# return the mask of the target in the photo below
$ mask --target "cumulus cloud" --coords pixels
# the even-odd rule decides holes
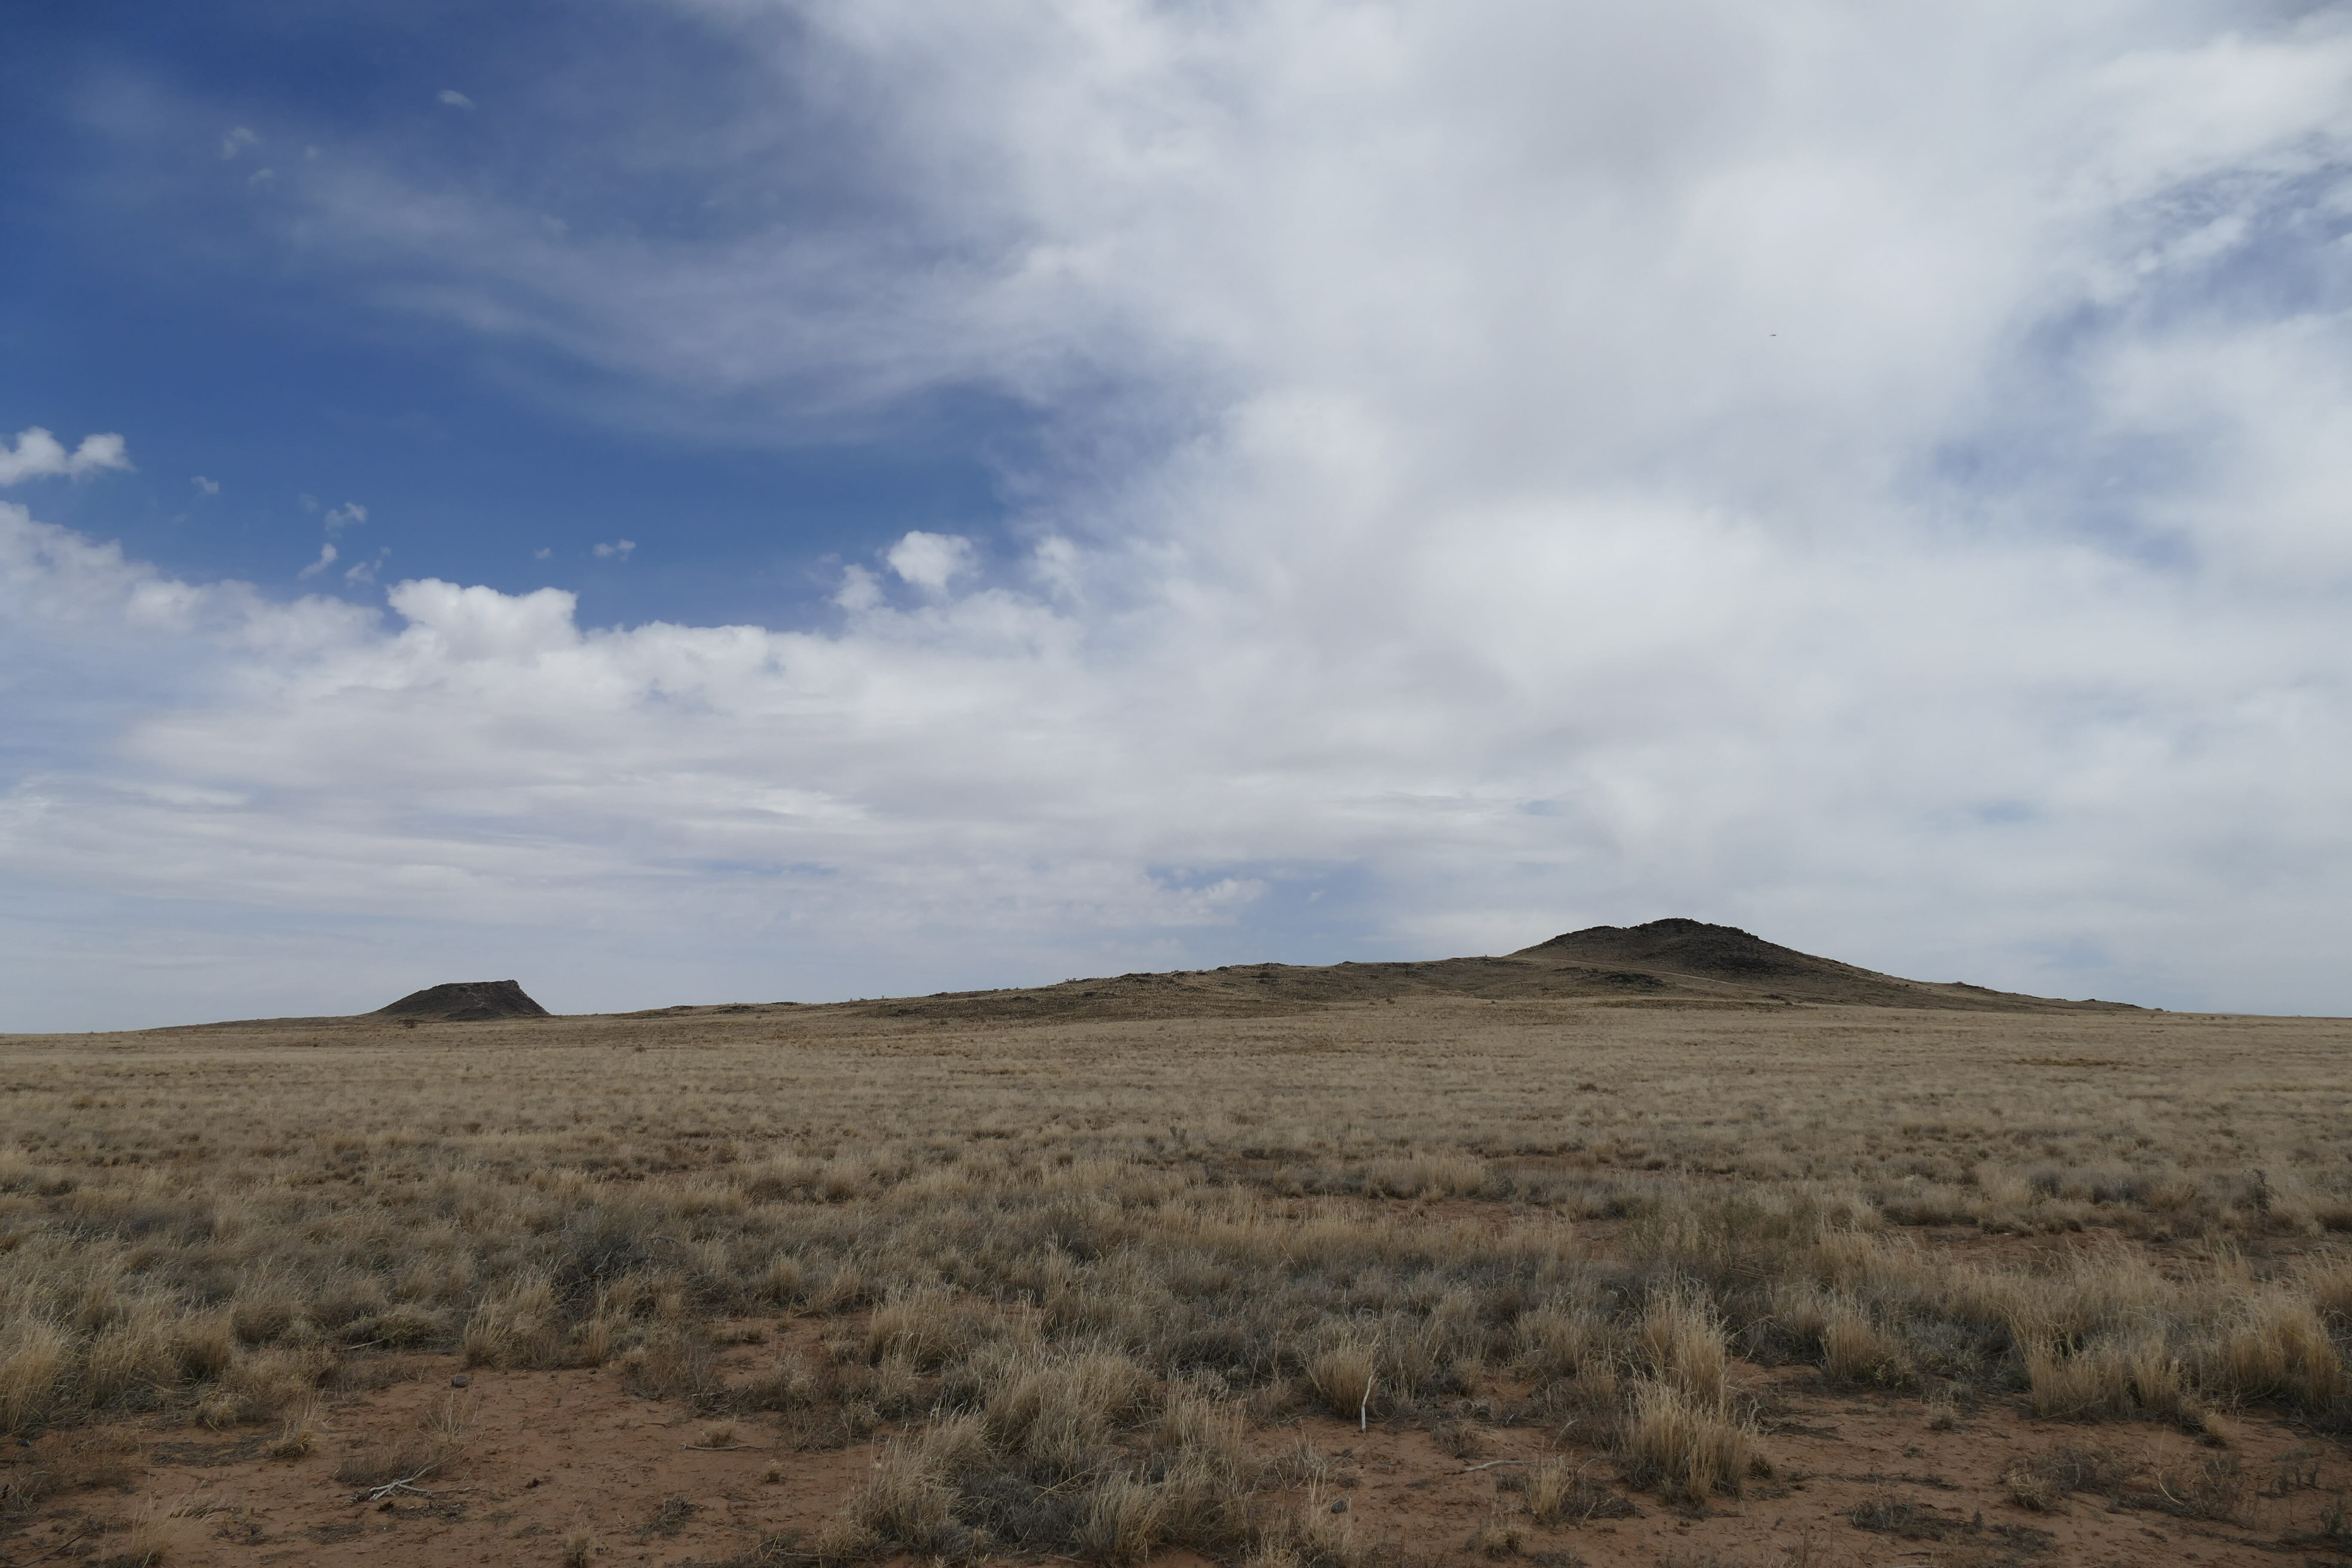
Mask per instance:
[[[125,440],[120,434],[89,435],[69,452],[47,429],[36,426],[18,433],[13,447],[0,440],[0,487],[31,479],[53,477],[80,478],[106,469],[130,469]]]
[[[911,530],[886,552],[885,559],[894,573],[905,582],[934,594],[944,593],[953,580],[972,572],[975,556],[974,547],[968,538]]]
[[[322,523],[330,534],[339,533],[343,529],[364,524],[368,519],[368,509],[356,502],[346,502],[342,506],[330,510],[323,515]]]
[[[198,493],[206,496],[217,495],[221,488],[219,482],[204,476],[192,476],[190,482]]]
[[[598,558],[625,561],[636,547],[635,542],[625,538],[613,542],[600,542],[592,546],[592,554]]]
[[[867,994],[1277,952],[1305,958],[1505,949],[1579,923],[1690,912],[1906,973],[2179,1004],[2340,1009],[2352,700],[2341,656],[2352,468],[2352,287],[2341,239],[2352,182],[2352,26],[2327,9],[2254,23],[2237,6],[1539,6],[752,4],[690,7],[771,61],[779,96],[827,89],[871,108],[878,195],[841,217],[686,239],[558,234],[538,214],[356,166],[310,195],[304,242],[415,269],[397,305],[580,357],[657,393],[886,413],[900,395],[979,387],[1029,406],[1055,439],[984,580],[971,539],[908,532],[872,569],[844,566],[829,627],[581,626],[568,595],[398,583],[385,621],[167,580],[18,519],[0,562],[18,598],[121,616],[142,592],[180,607],[173,678],[192,686],[16,783],[0,816],[0,868],[163,910],[184,900],[318,915],[284,944],[365,920],[418,950],[526,952],[572,987],[562,1005],[650,1001],[689,974],[719,995]]]
[[[258,135],[250,128],[239,126],[231,129],[223,135],[218,153],[223,161],[234,160],[244,151],[258,144]]]

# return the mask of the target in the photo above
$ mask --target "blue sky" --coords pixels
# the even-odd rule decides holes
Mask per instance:
[[[281,583],[317,556],[325,512],[357,500],[368,522],[340,541],[327,591],[356,563],[389,550],[387,569],[526,590],[552,583],[580,592],[588,619],[804,619],[832,591],[811,563],[829,552],[867,553],[913,527],[985,535],[1004,517],[1000,479],[1032,447],[1034,415],[982,387],[926,386],[879,409],[796,408],[774,389],[645,384],[513,337],[456,329],[382,304],[414,277],[305,238],[296,187],[322,165],[363,159],[421,188],[456,187],[587,229],[706,241],[730,229],[730,204],[755,203],[759,221],[824,221],[857,200],[854,142],[835,138],[783,170],[706,148],[727,132],[730,108],[762,91],[719,37],[654,7],[231,5],[203,11],[128,4],[33,7],[16,14],[0,75],[0,132],[15,153],[0,184],[12,245],[0,319],[0,424],[141,429],[138,475],[63,497],[51,520],[102,534],[173,571]],[[626,537],[640,544],[624,562],[593,552]]]
[[[2352,574],[2352,20],[2341,6],[2143,1],[1916,14],[1838,4],[1150,5],[1138,0],[599,0],[559,5],[20,5],[0,49],[0,942],[1,1029],[362,1008],[435,980],[513,974],[559,1009],[907,992],[1265,957],[1307,962],[1510,950],[1576,925],[1689,913],[1900,973],[2184,1006],[2352,1012],[2342,967],[2352,848],[2338,782],[2352,755],[2343,638]]]

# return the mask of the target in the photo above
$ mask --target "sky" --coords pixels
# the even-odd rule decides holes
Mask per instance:
[[[441,980],[514,978],[555,1011],[909,994],[1267,959],[1303,963],[1509,952],[1572,928],[1690,915],[1893,973],[2182,1009],[2352,1015],[2352,6],[2163,0],[1977,4],[1021,0],[520,0],[509,5],[25,0],[0,46],[0,1030],[66,1030],[364,1010]]]

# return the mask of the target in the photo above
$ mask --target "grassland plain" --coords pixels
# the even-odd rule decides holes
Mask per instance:
[[[764,1563],[998,1557],[1325,1568],[1453,1560],[1706,1564],[2338,1561],[2351,1546],[2352,1024],[2112,1012],[2001,1013],[1668,998],[1297,995],[1198,1005],[1177,984],[1133,977],[1028,1002],[940,1000],[445,1025],[362,1017],[0,1042],[0,1563]]]

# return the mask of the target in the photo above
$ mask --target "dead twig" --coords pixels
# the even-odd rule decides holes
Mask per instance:
[[[355,1500],[367,1502],[383,1500],[388,1493],[400,1492],[429,1499],[469,1492],[475,1489],[470,1487],[428,1489],[412,1486],[403,1482],[394,1482],[373,1489],[363,1498]]]
[[[1035,1495],[1040,1498],[1053,1495],[1093,1480],[1102,1473],[1103,1467],[1098,1465],[1043,1489]],[[1077,1559],[1066,1559],[1073,1562]]]
[[[30,1568],[31,1564],[38,1563],[64,1553],[68,1549],[89,1534],[89,1527],[85,1524],[49,1550],[37,1556],[25,1560],[24,1568]]]
[[[470,1491],[473,1488],[449,1488],[428,1489],[415,1485],[442,1467],[436,1462],[407,1476],[357,1493],[354,1500],[362,1502],[374,1502],[383,1500],[396,1492],[404,1492],[425,1497],[431,1497]]]
[[[717,1452],[736,1451],[750,1448],[751,1445],[737,1444],[712,1446],[687,1444],[681,1447],[693,1451]]]
[[[1460,1473],[1471,1473],[1503,1465],[1524,1465],[1528,1461],[1514,1458],[1500,1458],[1465,1467]]]

